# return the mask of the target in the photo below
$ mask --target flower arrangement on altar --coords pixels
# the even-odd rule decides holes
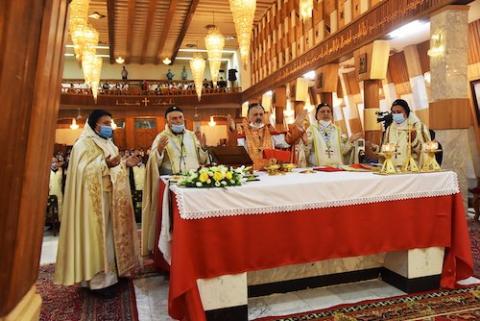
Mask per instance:
[[[197,170],[191,170],[183,175],[178,184],[182,186],[199,188],[216,187],[239,186],[246,182],[247,169],[243,166],[236,168],[229,167],[222,165],[207,167],[203,167]]]

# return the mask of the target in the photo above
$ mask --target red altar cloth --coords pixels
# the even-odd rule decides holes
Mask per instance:
[[[473,263],[471,247],[461,194],[445,196],[312,210],[269,214],[234,216],[193,220],[182,220],[175,200],[173,206],[173,226],[172,255],[169,296],[169,314],[175,319],[185,321],[205,321],[205,316],[196,282],[199,278],[211,278],[223,275],[336,258],[370,255],[377,253],[437,246],[446,248],[441,286],[447,288],[454,288],[457,281],[471,276]]]

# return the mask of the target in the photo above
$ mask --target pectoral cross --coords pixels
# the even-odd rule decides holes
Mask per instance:
[[[150,102],[147,98],[146,96],[142,101],[144,104],[146,108],[149,102]]]
[[[327,155],[328,153],[328,158],[331,158],[332,155],[331,154],[335,151],[333,150],[332,150],[330,146],[328,146],[325,152],[326,152]]]

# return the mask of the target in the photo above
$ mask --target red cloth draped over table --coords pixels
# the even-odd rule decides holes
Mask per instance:
[[[377,253],[435,246],[446,247],[446,254],[441,282],[443,287],[454,288],[457,281],[471,276],[473,263],[470,247],[470,243],[461,194],[450,196],[444,196],[311,210],[268,214],[231,216],[202,219],[186,220],[181,218],[176,200],[173,205],[173,221],[172,262],[170,271],[169,313],[173,318],[184,321],[205,321],[205,316],[196,282],[197,279],[214,277],[293,264],[312,262],[326,259],[367,255]]]

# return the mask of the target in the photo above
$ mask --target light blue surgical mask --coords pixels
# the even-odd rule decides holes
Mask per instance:
[[[396,114],[392,114],[393,120],[396,124],[400,124],[404,122],[405,120],[405,118],[403,114],[402,113],[398,113]]]
[[[113,130],[112,127],[103,125],[101,125],[100,128],[99,135],[104,138],[106,139],[111,138],[113,134]]]
[[[185,128],[185,125],[183,124],[180,125],[172,124],[171,127],[172,132],[176,134],[179,134],[183,132]]]

